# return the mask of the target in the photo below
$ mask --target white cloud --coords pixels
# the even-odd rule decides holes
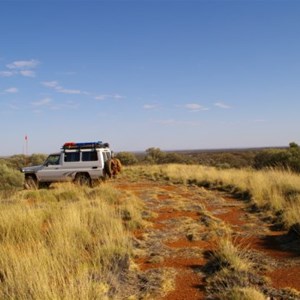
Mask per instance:
[[[230,106],[225,104],[222,102],[217,102],[213,104],[215,105],[214,106],[224,109],[229,109],[230,107]]]
[[[52,105],[50,108],[53,110],[70,109],[78,109],[79,105],[78,103],[75,103],[71,101],[67,101],[67,102],[62,104],[56,105]]]
[[[13,87],[9,88],[5,90],[3,90],[7,93],[18,93],[18,89],[16,87]]]
[[[48,105],[53,101],[49,98],[43,98],[43,99],[30,103],[35,106],[44,106]]]
[[[68,94],[81,94],[81,91],[80,90],[70,89],[58,88],[60,89],[56,89],[61,93]]]
[[[25,77],[35,77],[36,75],[35,71],[29,70],[21,70],[20,69],[19,74]]]
[[[113,94],[115,95],[111,95],[112,98],[116,100],[119,100],[124,98],[124,97],[118,94]]]
[[[11,77],[16,75],[20,75],[26,77],[35,77],[36,74],[34,70],[31,70],[35,68],[36,68],[40,61],[36,60],[32,59],[33,60],[29,60],[15,61],[11,63],[6,65],[7,70],[0,71],[0,77]]]
[[[195,112],[202,111],[206,111],[210,109],[208,108],[207,108],[199,104],[195,103],[188,103],[190,104],[186,104],[184,107],[190,111]]]
[[[106,99],[107,97],[107,95],[97,95],[99,96],[95,96],[94,99],[96,100],[100,100],[101,101]]]
[[[82,91],[75,89],[67,89],[63,87],[56,81],[45,81],[47,82],[42,82],[42,86],[43,85],[46,87],[51,88],[55,90],[60,93],[67,94],[81,94],[82,92]]]
[[[37,66],[39,63],[39,61],[34,59],[30,59],[32,60],[27,60],[15,61],[5,66],[9,69],[18,69],[16,70],[31,69],[37,67]]]
[[[64,87],[60,85],[58,81],[54,80],[52,81],[47,81],[41,82],[42,85],[46,87],[54,90],[59,93],[68,94],[74,94],[89,95],[92,94],[86,91],[83,91],[79,89],[69,89]],[[119,100],[124,98],[124,97],[118,94],[102,94],[104,95],[99,95],[94,97],[95,100],[103,100],[110,99]]]
[[[16,74],[15,73],[14,71],[13,71],[0,71],[0,77],[10,77]]]
[[[119,100],[124,98],[125,97],[118,94],[102,94],[104,95],[99,95],[94,97],[95,100],[101,100],[99,101],[110,99]]]
[[[57,81],[45,81],[47,82],[42,82],[42,86],[43,85],[50,88],[57,88],[59,85]]]
[[[157,105],[153,104],[147,104],[143,105],[143,108],[147,110],[149,110],[157,108]]]

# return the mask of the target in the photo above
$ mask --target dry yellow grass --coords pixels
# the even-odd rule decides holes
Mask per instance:
[[[116,284],[122,268],[127,268],[130,261],[131,243],[122,218],[121,212],[126,209],[130,217],[130,221],[137,225],[141,220],[139,212],[139,204],[136,199],[130,202],[130,197],[121,201],[121,195],[110,186],[106,184],[95,189],[82,189],[69,184],[55,186],[52,190],[24,191],[14,195],[13,202],[1,201],[0,206],[0,299],[111,299],[111,295],[117,294]]]
[[[218,248],[215,252],[214,256],[218,260],[220,265],[228,267],[231,271],[244,272],[251,270],[253,264],[247,259],[247,255],[248,251],[247,247],[235,246],[230,235],[228,235],[219,239]]]
[[[230,291],[224,295],[223,294],[222,299],[227,300],[266,300],[267,298],[259,291],[254,288],[250,287],[240,288],[241,287],[238,287],[234,288]]]

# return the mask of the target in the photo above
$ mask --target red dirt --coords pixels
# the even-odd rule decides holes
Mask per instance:
[[[267,276],[271,278],[273,285],[274,286],[278,288],[284,288],[288,287],[293,288],[299,291],[300,291],[299,272],[299,266],[294,266],[296,267],[286,267],[277,269],[267,273]]]
[[[194,219],[194,220],[199,219],[199,214],[198,212],[184,211],[179,211],[175,209],[171,208],[162,208],[157,211],[155,211],[159,213],[159,217],[156,218],[152,220],[155,223],[159,223],[166,220],[171,219],[183,217],[188,217]]]
[[[195,259],[180,258],[176,257],[177,258],[170,258],[165,261],[161,263],[148,263],[147,260],[139,260],[137,261],[140,265],[141,270],[145,271],[146,270],[154,268],[174,268],[180,273],[176,276],[175,283],[175,289],[160,299],[169,300],[196,299],[204,299],[203,284],[204,284],[198,274],[192,271],[192,270],[202,266],[205,262],[203,260]]]
[[[231,207],[227,212],[223,213],[217,215],[217,217],[228,223],[232,225],[236,225],[238,226],[246,224],[244,223],[246,222],[242,220],[242,218],[244,214],[242,210],[238,207]]]
[[[273,232],[253,212],[250,219],[245,203],[218,192],[209,192],[214,194],[213,201],[204,197],[208,192],[202,193],[203,188],[188,187],[181,185],[165,185],[158,183],[144,181],[143,183],[135,183],[117,184],[117,188],[134,192],[137,196],[144,200],[147,208],[156,214],[155,218],[149,219],[153,224],[152,228],[147,228],[135,232],[135,238],[145,242],[150,248],[148,256],[136,258],[136,262],[139,266],[141,271],[152,269],[172,268],[176,271],[175,286],[174,290],[157,299],[171,300],[194,299],[205,299],[203,274],[199,270],[205,265],[206,261],[202,254],[206,250],[214,250],[216,245],[215,241],[201,238],[207,231],[200,220],[199,205],[204,205],[213,216],[231,226],[233,231],[239,234],[236,239],[237,243],[244,245],[249,249],[253,249],[279,262],[276,267],[265,274],[271,279],[271,284],[275,289],[291,287],[300,291],[300,270],[299,251],[295,253],[289,249],[284,249],[280,238],[286,232]],[[161,247],[156,250],[151,248],[157,241]],[[192,230],[191,239],[186,234],[188,229]],[[158,261],[152,258],[151,254],[158,257]],[[299,257],[295,262],[291,259]],[[180,199],[180,206],[177,204]]]
[[[180,239],[182,240],[178,240],[171,242],[165,242],[166,245],[171,248],[192,248],[194,247],[198,248],[202,250],[211,250],[212,248],[212,244],[209,242],[201,240],[199,241],[190,241],[186,239]]]

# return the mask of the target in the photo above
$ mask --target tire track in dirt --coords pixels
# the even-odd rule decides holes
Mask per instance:
[[[299,251],[293,251],[281,247],[281,238],[286,232],[272,232],[269,226],[259,218],[257,214],[248,212],[245,201],[240,201],[224,193],[214,191],[210,191],[200,187],[194,186],[175,185],[144,180],[138,183],[121,181],[114,183],[118,189],[130,191],[143,200],[150,215],[148,220],[153,225],[136,232],[135,235],[143,251],[136,257],[136,261],[141,271],[156,270],[168,270],[172,274],[168,287],[165,287],[165,293],[159,295],[156,299],[170,300],[195,299],[205,299],[205,276],[202,272],[204,266],[207,262],[204,254],[207,250],[212,251],[217,247],[218,240],[223,233],[223,225],[230,226],[238,243],[242,243],[248,248],[262,253],[273,267],[265,274],[271,278],[273,288],[282,288],[289,287],[300,290],[300,270]],[[170,281],[174,282],[171,289]]]

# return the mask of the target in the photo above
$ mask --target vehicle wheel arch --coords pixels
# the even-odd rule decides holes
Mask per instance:
[[[85,185],[91,186],[92,185],[92,181],[89,173],[87,172],[78,172],[75,174],[74,181],[75,183],[82,186]]]
[[[30,174],[26,174],[25,177],[24,188],[29,190],[32,189],[38,189],[39,187],[39,182],[37,177],[36,174],[32,173],[28,173]]]

